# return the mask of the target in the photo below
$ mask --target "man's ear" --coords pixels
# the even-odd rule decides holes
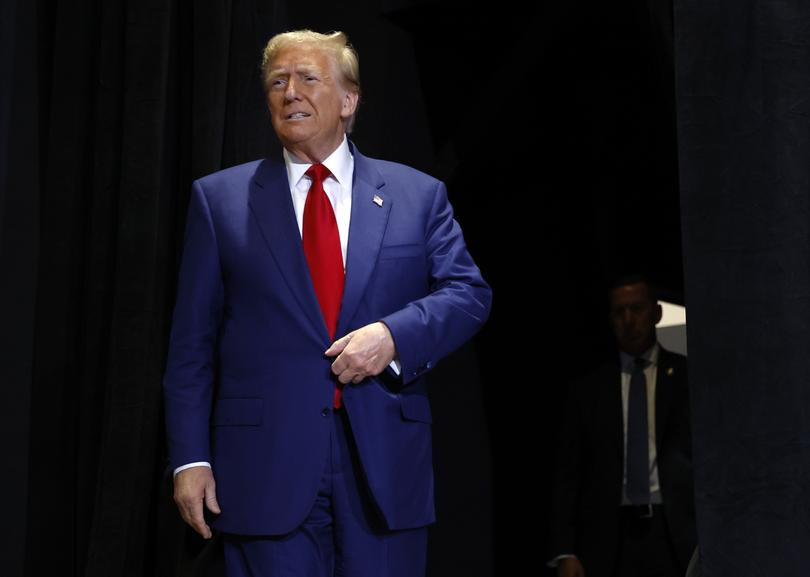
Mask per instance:
[[[348,118],[354,114],[357,108],[359,97],[359,93],[352,91],[347,91],[343,98],[341,114],[341,118]]]

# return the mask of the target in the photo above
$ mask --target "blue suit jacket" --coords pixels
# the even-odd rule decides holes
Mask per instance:
[[[261,160],[223,170],[193,182],[164,386],[171,467],[198,461],[211,461],[222,513],[213,525],[221,531],[243,534],[276,534],[291,531],[303,521],[314,501],[325,461],[330,431],[329,415],[335,383],[325,351],[331,344],[308,271],[284,164]],[[351,144],[355,164],[344,293],[337,333],[338,337],[380,319],[391,329],[402,368],[401,379],[386,373],[345,388],[343,398],[366,478],[377,508],[390,529],[419,527],[434,521],[430,410],[424,376],[438,361],[472,336],[488,318],[492,293],[469,254],[441,182],[406,166],[365,157]]]

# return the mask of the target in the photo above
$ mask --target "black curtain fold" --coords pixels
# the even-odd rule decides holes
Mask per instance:
[[[37,284],[39,257],[39,177],[35,169],[40,142],[36,111],[39,103],[36,94],[38,48],[34,37],[24,33],[36,27],[36,14],[32,4],[0,3],[0,80],[0,135],[0,268],[0,300],[7,305],[0,308],[0,349],[3,353],[0,365],[0,452],[3,456],[2,494],[6,496],[3,523],[14,529],[0,538],[0,565],[8,570],[9,575],[21,575],[23,570],[25,539],[28,522],[27,516],[31,390],[34,356],[34,322],[36,311],[35,288]]]
[[[142,575],[154,562],[149,552],[157,543],[145,538],[154,526],[155,468],[160,464],[161,380],[166,331],[165,304],[171,300],[167,285],[172,276],[170,252],[181,180],[178,175],[178,84],[176,80],[178,5],[161,2],[127,3],[122,14],[108,14],[101,4],[100,30],[119,23],[121,52],[116,64],[125,75],[124,91],[116,95],[121,107],[119,167],[116,204],[105,216],[117,224],[107,242],[115,264],[108,277],[110,300],[109,338],[105,344],[106,373],[102,381],[104,389],[104,426],[100,436],[96,492],[84,571],[85,575]],[[111,69],[101,70],[100,76],[115,74]]]
[[[77,545],[87,524],[76,511],[86,509],[92,496],[93,471],[79,467],[77,459],[82,444],[77,442],[83,423],[75,418],[82,392],[92,396],[93,390],[82,389],[80,385],[90,367],[83,367],[78,359],[83,352],[79,334],[86,298],[81,285],[86,271],[84,257],[86,216],[83,205],[89,192],[89,143],[93,135],[84,128],[92,125],[92,27],[92,6],[82,2],[70,12],[65,6],[54,8],[54,17],[65,20],[70,25],[47,30],[49,23],[39,20],[43,6],[36,5],[41,35],[49,41],[38,44],[40,61],[48,67],[39,67],[39,107],[36,112],[41,144],[28,176],[39,175],[40,220],[38,281],[34,288],[36,303],[33,374],[31,385],[30,448],[27,542],[35,535],[44,541],[49,535],[58,533],[57,524],[63,523],[68,539],[55,540],[51,552],[74,572],[83,560],[76,555]],[[26,567],[40,567],[49,557],[26,551]],[[75,58],[69,58],[67,45]],[[51,75],[49,69],[60,71]]]
[[[803,576],[810,573],[810,551],[806,546],[810,532],[810,420],[810,356],[807,352],[810,335],[810,55],[810,7],[804,2],[696,2],[675,2],[678,126],[686,286],[689,316],[690,381],[694,419],[696,499],[702,574],[711,577]]]

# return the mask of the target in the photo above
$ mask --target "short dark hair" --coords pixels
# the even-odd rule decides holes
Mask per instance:
[[[615,277],[609,285],[608,294],[608,298],[610,299],[614,290],[625,286],[637,284],[643,284],[647,287],[649,297],[654,304],[658,301],[658,291],[655,285],[651,282],[647,276],[641,273],[632,273],[630,274],[625,274]]]

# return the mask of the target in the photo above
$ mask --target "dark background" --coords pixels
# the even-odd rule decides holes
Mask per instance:
[[[353,140],[366,155],[407,163],[444,179],[473,254],[494,290],[494,310],[486,329],[433,373],[438,524],[431,529],[430,575],[488,576],[522,565],[543,573],[550,472],[560,402],[570,381],[613,352],[604,303],[606,283],[619,272],[645,271],[673,302],[683,302],[671,2],[551,3],[536,8],[511,0],[482,8],[447,1],[281,2],[249,0],[9,1],[0,6],[0,99],[0,302],[4,302],[0,349],[0,435],[5,503],[0,570],[4,575],[170,576],[199,571],[200,542],[183,529],[170,501],[162,428],[161,381],[191,180],[221,168],[279,152],[265,112],[258,72],[261,48],[273,33],[300,27],[345,30],[360,53],[363,99]],[[203,553],[215,561],[215,544]]]

